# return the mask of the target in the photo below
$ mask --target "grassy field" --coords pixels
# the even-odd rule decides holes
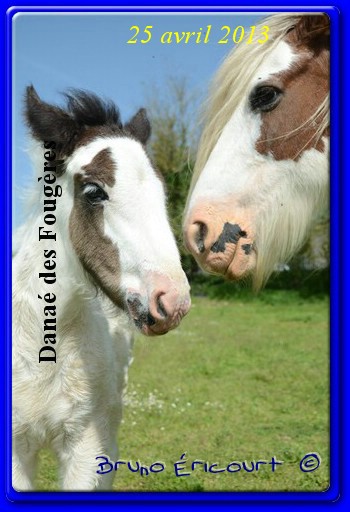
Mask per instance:
[[[137,338],[134,363],[131,367],[123,423],[119,432],[120,459],[149,466],[158,460],[166,464],[163,472],[142,477],[123,466],[118,470],[114,483],[114,490],[146,491],[324,491],[329,485],[329,464],[328,414],[329,392],[328,365],[329,356],[328,337],[328,304],[327,300],[305,300],[291,294],[268,294],[265,299],[218,301],[195,297],[191,311],[178,329],[161,338],[148,339]],[[247,461],[247,469],[251,469],[253,461],[271,461],[272,456],[283,462],[273,473],[271,465],[260,465],[259,470],[215,473],[205,472],[201,464],[191,471],[191,463],[196,459],[218,464],[223,469],[230,463]],[[55,463],[50,453],[42,452],[38,484],[41,489],[56,489]],[[304,455],[315,451],[321,456],[321,465],[317,470],[307,473],[300,471],[299,463]],[[174,464],[185,451],[190,476],[175,477]]]

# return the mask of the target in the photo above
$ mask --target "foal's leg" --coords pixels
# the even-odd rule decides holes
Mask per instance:
[[[116,440],[117,426],[113,429],[108,425],[103,426],[97,422],[92,421],[80,436],[61,447],[58,456],[61,463],[61,484],[60,488],[63,490],[91,491],[98,490],[111,490],[113,481],[115,475],[114,471],[104,474],[98,474],[100,459],[96,460],[97,456],[104,456],[112,461],[116,461],[117,455],[117,447]]]
[[[37,460],[38,447],[27,438],[27,436],[16,436],[13,443],[12,468],[12,485],[16,491],[28,491],[33,489]]]

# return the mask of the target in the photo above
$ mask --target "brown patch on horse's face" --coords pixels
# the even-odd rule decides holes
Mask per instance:
[[[98,153],[90,163],[83,167],[86,171],[84,175],[77,174],[74,178],[74,203],[69,222],[70,237],[76,253],[83,267],[90,275],[97,286],[118,306],[124,308],[124,300],[119,289],[120,277],[120,264],[118,250],[109,237],[104,234],[104,204],[91,205],[83,192],[83,187],[93,179],[111,186],[115,183],[115,169],[114,164],[110,157],[109,150],[107,149]],[[97,164],[102,165],[98,170]]]
[[[320,151],[324,150],[323,140],[315,138],[320,120],[307,124],[308,119],[315,113],[329,91],[329,49],[314,44],[312,48],[296,39],[300,36],[296,30],[292,30],[285,39],[286,42],[296,47],[301,56],[296,64],[289,70],[274,76],[263,84],[276,87],[283,92],[283,96],[277,107],[273,111],[261,113],[262,122],[260,136],[256,143],[256,148],[259,153],[264,155],[271,154],[275,160],[283,160],[287,159],[298,160],[304,150],[315,148]],[[323,135],[329,135],[329,129]],[[297,128],[306,123],[301,129]]]
[[[115,183],[115,173],[116,167],[114,162],[111,156],[111,152],[109,148],[105,148],[105,149],[96,154],[92,161],[88,164],[82,167],[82,169],[85,173],[84,181],[93,181],[97,180],[104,185],[111,187],[113,187]]]

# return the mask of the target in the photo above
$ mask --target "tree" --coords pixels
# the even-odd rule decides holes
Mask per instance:
[[[182,230],[182,219],[188,191],[190,184],[194,158],[192,151],[196,147],[198,136],[195,111],[196,102],[194,94],[189,94],[186,80],[179,78],[170,78],[166,88],[161,90],[152,87],[152,97],[148,98],[147,108],[152,124],[152,136],[150,146],[153,162],[164,178],[167,191],[169,219],[179,247],[183,268],[190,279],[198,269],[197,264],[184,248]]]

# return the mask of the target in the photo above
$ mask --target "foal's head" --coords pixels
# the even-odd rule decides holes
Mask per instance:
[[[28,87],[26,98],[26,117],[33,136],[39,141],[53,141],[55,145],[56,160],[61,160],[56,169],[63,192],[62,197],[57,199],[68,211],[66,222],[63,244],[71,249],[79,268],[87,271],[81,275],[87,275],[109,298],[116,305],[127,311],[138,328],[146,335],[162,334],[177,326],[183,316],[187,313],[190,303],[188,282],[181,267],[179,255],[167,218],[164,188],[145,151],[145,145],[150,135],[150,125],[144,109],[139,110],[128,123],[122,125],[118,111],[113,104],[104,102],[93,94],[77,91],[67,94],[67,105],[65,109],[42,102],[33,87]],[[56,224],[64,224],[63,215]]]
[[[252,274],[256,289],[261,286],[279,262],[285,261],[293,255],[303,242],[317,214],[327,205],[328,185],[328,135],[329,47],[329,20],[326,15],[284,16],[269,17],[263,24],[270,27],[270,40],[261,46],[255,41],[249,46],[244,43],[229,56],[216,77],[210,106],[200,145],[185,217],[185,237],[187,245],[202,267],[211,272],[225,275],[228,279],[237,279]]]

